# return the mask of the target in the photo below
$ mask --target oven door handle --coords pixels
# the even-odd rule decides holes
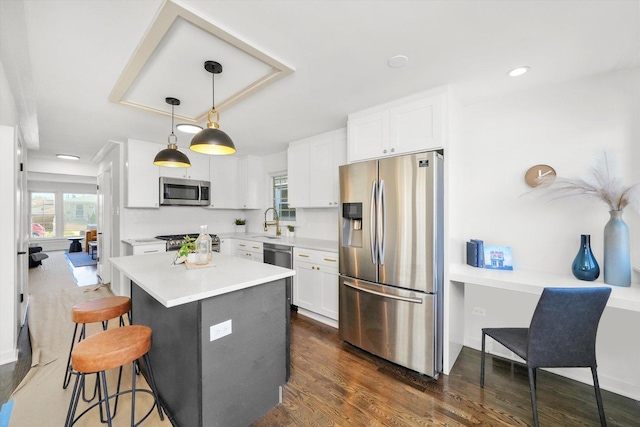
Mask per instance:
[[[385,298],[393,299],[408,302],[422,304],[423,300],[420,298],[403,297],[384,293],[371,290],[360,287],[352,283],[344,281],[343,284],[354,289],[360,291],[378,296]]]

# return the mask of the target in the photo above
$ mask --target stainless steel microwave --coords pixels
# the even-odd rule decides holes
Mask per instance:
[[[160,177],[160,206],[208,206],[210,202],[210,181],[204,181],[166,177]]]

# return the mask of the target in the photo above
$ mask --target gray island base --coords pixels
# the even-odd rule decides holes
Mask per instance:
[[[287,381],[289,347],[289,320],[288,279],[296,273],[292,270],[221,254],[214,254],[214,265],[210,268],[188,270],[182,265],[172,265],[173,253],[159,253],[110,258],[111,264],[131,280],[132,322],[148,326],[153,330],[152,347],[149,353],[161,401],[173,425],[183,427],[246,427],[281,402],[282,385]]]
[[[286,285],[283,279],[269,283],[169,308],[165,307],[132,282],[132,301],[133,323],[147,325],[153,329],[153,343],[150,355],[161,400],[170,419],[177,426],[247,426],[266,413],[280,402],[281,387],[286,381]],[[210,342],[210,327],[231,319],[231,333]]]

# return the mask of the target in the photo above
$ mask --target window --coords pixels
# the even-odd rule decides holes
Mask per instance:
[[[96,206],[97,196],[94,194],[78,194],[64,193],[63,198],[64,226],[63,235],[66,237],[84,236],[87,229],[87,225],[96,223],[97,218],[96,213]]]
[[[88,224],[95,224],[97,220],[97,195],[55,192],[31,192],[31,236],[37,238],[84,237]]]
[[[56,218],[55,211],[55,203],[56,197],[55,193],[31,193],[31,233],[32,237],[54,237],[55,235]]]
[[[288,184],[287,175],[273,176],[273,205],[278,213],[280,221],[295,221],[296,218],[295,213],[295,208],[290,208],[288,202]]]

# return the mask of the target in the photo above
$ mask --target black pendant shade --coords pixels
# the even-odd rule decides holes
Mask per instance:
[[[208,121],[207,128],[200,131],[194,136],[190,144],[190,150],[197,152],[212,155],[227,155],[234,154],[236,150],[234,143],[226,133],[219,129],[218,120],[219,122],[219,114],[215,107],[214,90],[214,86],[213,82],[215,74],[220,74],[222,71],[222,66],[218,62],[212,61],[206,61],[204,65],[205,70],[212,74],[212,91],[213,97],[212,108],[208,114]],[[216,114],[216,121],[212,121],[212,114]]]
[[[155,156],[154,160],[154,164],[158,166],[171,167],[191,167],[190,161],[186,155],[178,150],[176,145],[172,144],[169,144],[168,148],[162,150]]]
[[[177,149],[177,138],[173,131],[174,111],[174,105],[180,105],[180,101],[178,99],[169,97],[164,100],[172,106],[172,122],[171,133],[168,138],[168,147],[160,151],[154,158],[154,165],[166,167],[180,167],[184,168],[191,167],[190,161],[186,155]]]

